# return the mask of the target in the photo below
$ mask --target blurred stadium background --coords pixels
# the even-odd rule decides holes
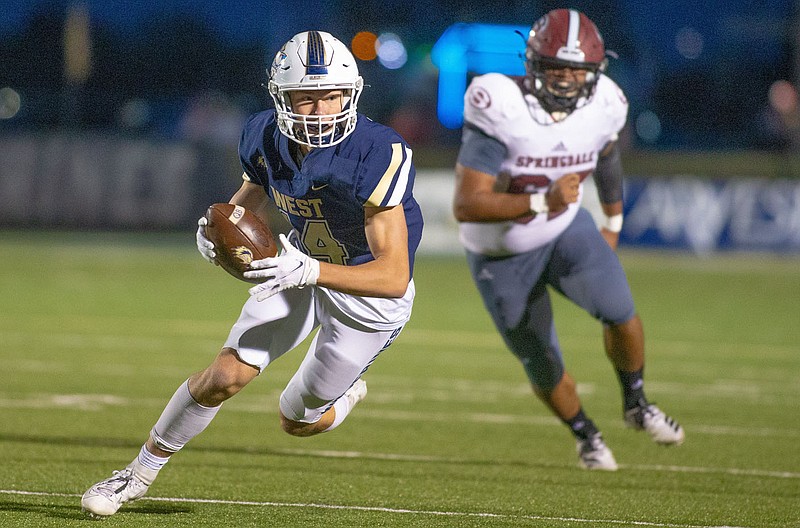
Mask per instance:
[[[188,230],[207,204],[225,198],[238,185],[239,169],[235,151],[241,125],[247,115],[268,105],[265,68],[280,45],[292,34],[308,28],[326,29],[352,45],[368,85],[359,107],[364,113],[397,129],[413,145],[429,228],[425,251],[457,251],[449,209],[451,170],[461,133],[441,112],[447,98],[458,103],[468,75],[494,68],[520,68],[522,41],[512,29],[525,26],[560,2],[506,2],[502,10],[489,3],[346,0],[328,2],[248,0],[234,2],[170,0],[155,3],[60,0],[5,0],[0,11],[0,227]],[[595,20],[618,59],[611,61],[609,72],[628,94],[632,106],[623,140],[628,181],[623,245],[686,249],[700,253],[736,249],[789,253],[800,251],[800,170],[796,156],[800,143],[800,112],[798,108],[798,31],[795,4],[789,0],[633,1],[571,2]],[[444,72],[455,67],[467,69],[460,86],[444,86]],[[482,25],[501,31],[482,41],[464,30]],[[461,47],[462,55],[436,52],[446,45]]]

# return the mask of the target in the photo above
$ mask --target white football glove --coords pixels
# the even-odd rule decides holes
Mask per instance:
[[[216,255],[213,242],[206,238],[204,232],[204,228],[207,224],[207,220],[204,216],[198,219],[198,229],[196,235],[197,248],[205,260],[206,260],[210,263],[217,264],[215,257]]]
[[[256,296],[257,301],[262,301],[281,291],[291,288],[302,288],[308,285],[316,284],[320,273],[320,266],[319,262],[303,253],[294,247],[282,233],[278,236],[283,249],[279,256],[254,261],[250,263],[251,271],[244,272],[244,277],[248,279],[265,279],[265,281],[249,289],[250,294]]]

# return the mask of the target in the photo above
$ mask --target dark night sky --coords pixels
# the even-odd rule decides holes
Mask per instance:
[[[633,101],[633,113],[660,105],[662,113],[676,105],[683,107],[689,91],[703,113],[724,103],[738,108],[742,92],[758,102],[750,112],[765,104],[769,85],[780,78],[798,77],[798,72],[792,72],[794,47],[793,0],[540,0],[506,0],[500,10],[497,2],[465,2],[461,0],[218,0],[84,0],[93,26],[109,30],[122,38],[133,37],[159,17],[192,16],[229,43],[237,46],[255,44],[265,51],[264,65],[288,38],[298,32],[310,29],[326,30],[348,43],[356,32],[366,30],[378,33],[395,32],[414,53],[415,60],[391,74],[372,63],[363,65],[370,79],[379,85],[396,87],[399,92],[412,93],[420,86],[420,67],[427,67],[425,54],[450,25],[461,22],[526,25],[555,7],[572,7],[582,10],[597,23],[609,49],[620,52],[609,71]],[[23,31],[36,14],[65,12],[67,7],[82,0],[0,0],[0,46],[3,38]],[[427,83],[437,81],[428,73]],[[718,108],[710,114],[720,115]],[[387,104],[398,105],[387,98]]]
[[[503,10],[476,7],[464,8],[465,3],[448,0],[406,1],[386,0],[382,1],[256,0],[162,0],[155,2],[143,2],[139,0],[84,0],[93,22],[123,33],[133,31],[154,16],[176,14],[191,14],[204,21],[232,43],[257,42],[272,50],[294,33],[312,28],[327,30],[348,40],[356,30],[367,29],[375,32],[394,31],[406,40],[422,36],[430,45],[448,25],[461,21],[527,24],[551,7],[569,5],[582,9],[597,22],[608,43],[617,40],[616,31],[624,32],[634,41],[664,53],[660,60],[675,61],[674,38],[680,29],[689,25],[704,36],[709,56],[724,47],[745,47],[749,53],[758,54],[768,51],[768,37],[776,32],[775,22],[788,18],[792,9],[792,0],[626,0],[591,2],[507,1]],[[78,0],[0,0],[0,37],[24,26],[34,13],[50,9],[61,10]],[[605,20],[605,13],[613,13],[614,20]]]

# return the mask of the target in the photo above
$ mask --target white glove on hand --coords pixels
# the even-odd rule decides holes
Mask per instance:
[[[196,235],[197,247],[204,259],[210,263],[217,264],[215,259],[216,255],[214,251],[214,243],[207,239],[204,233],[204,228],[207,224],[207,220],[205,217],[201,217],[198,221],[198,229]]]
[[[243,272],[244,277],[251,279],[265,279],[265,281],[249,289],[250,294],[256,296],[257,301],[262,301],[281,291],[291,288],[302,288],[308,285],[316,284],[320,273],[320,266],[319,262],[301,252],[292,245],[282,233],[278,237],[283,249],[279,256],[254,261],[249,264],[252,271]]]

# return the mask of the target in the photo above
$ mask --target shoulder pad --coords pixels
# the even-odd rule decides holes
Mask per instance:
[[[615,133],[620,131],[625,124],[627,117],[629,103],[621,88],[610,78],[605,75],[601,75],[598,80],[594,97],[596,101],[604,110],[608,116],[611,127]]]
[[[363,115],[359,114],[359,120],[358,125],[353,132],[354,142],[362,146],[366,145],[371,148],[374,145],[381,146],[393,142],[400,142],[404,141],[396,131],[390,127],[374,121]]]
[[[262,140],[265,129],[275,124],[275,114],[274,110],[267,110],[250,115],[243,126],[242,133],[240,140],[240,148],[260,144]]]
[[[496,73],[490,73],[481,76],[475,77],[470,84],[464,96],[464,117],[465,121],[477,127],[489,136],[498,137],[503,129],[506,121],[526,111],[525,101],[519,85],[512,79],[505,75]]]
[[[245,122],[238,147],[238,152],[241,164],[247,177],[246,180],[256,183],[264,184],[262,178],[258,175],[260,168],[266,169],[266,164],[264,156],[261,150],[265,147],[264,137],[267,129],[272,126],[275,126],[275,114],[273,110],[267,110],[251,115]]]

